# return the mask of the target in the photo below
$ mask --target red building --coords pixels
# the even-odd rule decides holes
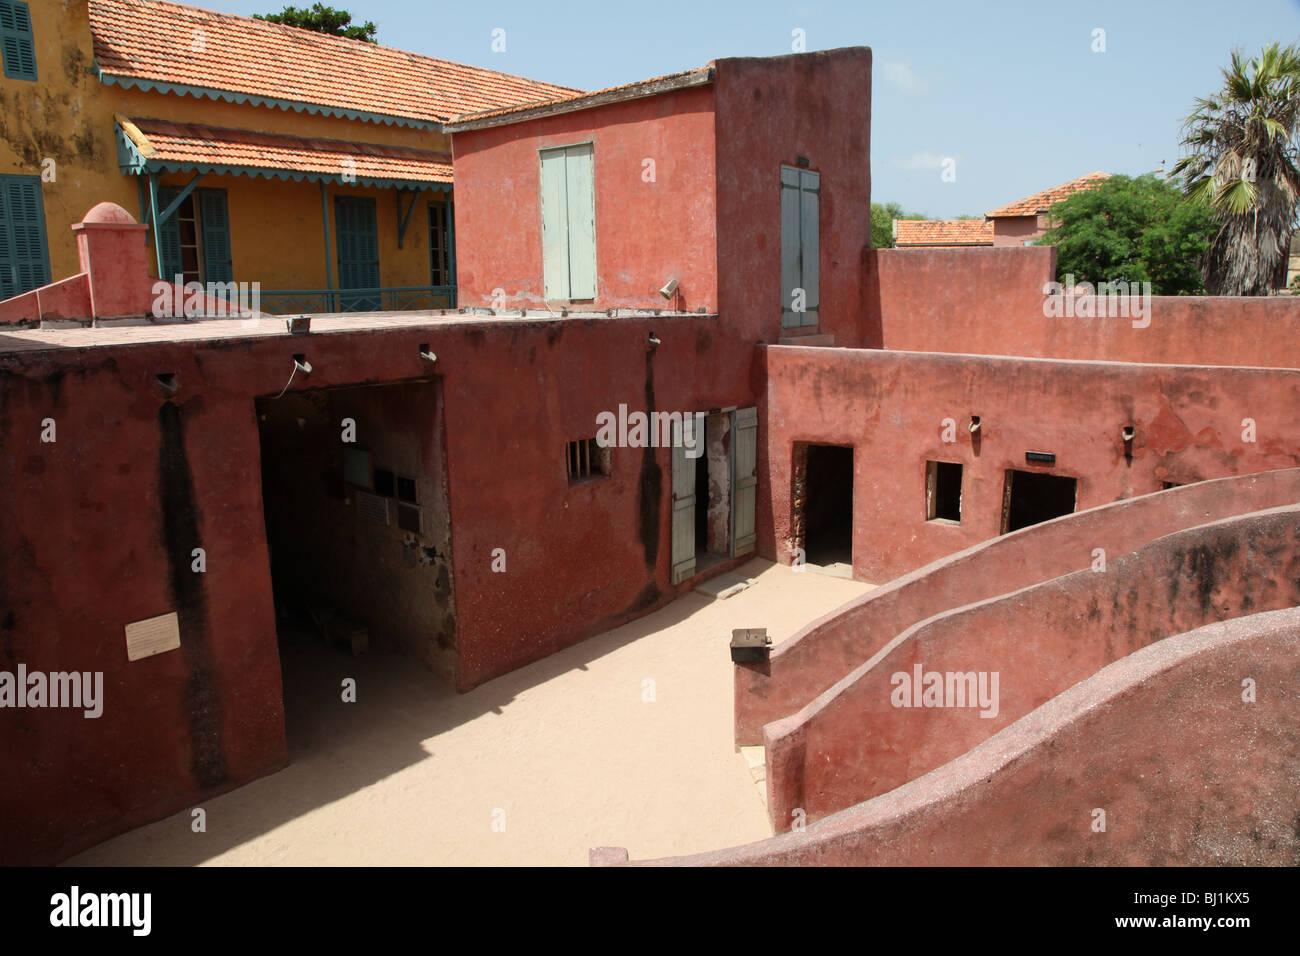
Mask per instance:
[[[0,840],[6,862],[49,861],[282,767],[286,754],[277,630],[311,618],[327,630],[400,648],[463,691],[666,603],[701,579],[757,555],[785,563],[846,560],[857,577],[881,583],[1023,527],[1180,484],[1299,466],[1300,316],[1290,300],[1159,299],[1065,321],[1045,306],[1052,249],[869,249],[870,50],[854,48],[764,59],[730,59],[643,83],[459,116],[443,125],[452,138],[459,310],[311,316],[309,327],[267,318],[163,321],[151,315],[142,228],[111,206],[86,217],[79,278],[0,305],[0,494],[0,569],[3,670],[103,673],[103,713],[92,720],[71,709],[3,709]],[[702,415],[704,449],[633,437],[611,449],[595,441],[603,415]],[[799,709],[862,663],[853,648],[819,655],[781,699]],[[768,767],[777,808],[810,777],[775,714],[760,715],[782,767]],[[1007,568],[1049,567],[1030,551],[988,573],[989,586],[1018,587]]]

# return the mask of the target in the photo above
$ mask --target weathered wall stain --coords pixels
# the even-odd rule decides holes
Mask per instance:
[[[191,675],[186,686],[186,711],[189,715],[192,772],[199,788],[215,787],[226,779],[221,736],[220,696],[216,683],[221,677],[212,665],[207,604],[202,575],[191,570],[191,551],[202,546],[200,531],[201,514],[186,453],[184,416],[181,406],[168,401],[159,407],[158,418],[160,435],[158,477],[161,541],[169,568],[171,590],[179,619],[182,652]],[[188,403],[191,415],[201,409],[201,400]]]

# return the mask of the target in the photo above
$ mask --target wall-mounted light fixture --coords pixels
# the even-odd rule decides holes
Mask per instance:
[[[659,294],[666,299],[670,299],[676,294],[679,284],[677,278],[672,278],[659,290]]]
[[[160,373],[156,375],[156,380],[161,389],[168,394],[175,394],[179,389],[179,382],[175,374],[170,373]]]
[[[657,337],[653,331],[651,331],[648,338],[649,350],[654,350],[658,348],[662,341]]]
[[[430,347],[427,343],[419,344],[419,354],[422,360],[433,363],[437,361],[437,357]]]
[[[1135,428],[1131,424],[1123,428],[1121,432],[1122,439],[1125,444],[1130,444],[1133,442],[1135,435]]]
[[[981,418],[977,415],[971,416],[969,426],[968,424],[969,432],[973,435],[978,435],[981,429]]]
[[[312,371],[312,365],[306,360],[305,355],[300,353],[293,356],[293,360],[295,365],[295,369],[309,375]]]
[[[291,334],[302,334],[310,331],[310,327],[311,319],[310,315],[298,315],[286,317],[286,323],[287,331]]]

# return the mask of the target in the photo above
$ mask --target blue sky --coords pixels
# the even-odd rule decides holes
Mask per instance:
[[[936,218],[978,213],[1094,170],[1137,175],[1177,161],[1180,123],[1195,98],[1215,91],[1232,46],[1254,53],[1268,41],[1300,41],[1300,0],[1130,0],[1114,2],[895,0],[850,3],[726,2],[677,0],[577,2],[437,3],[420,0],[328,0],[360,20],[375,21],[383,44],[590,90],[702,65],[717,57],[789,54],[794,30],[804,30],[808,50],[865,44],[873,49],[872,196]],[[197,6],[243,14],[279,11],[286,0],[189,0]],[[942,159],[955,158],[956,181],[941,181]],[[505,29],[505,52],[491,50],[493,29]],[[1105,52],[1093,52],[1096,29],[1104,30]]]

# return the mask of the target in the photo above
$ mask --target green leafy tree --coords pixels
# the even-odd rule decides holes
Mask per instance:
[[[1103,283],[1112,281],[1151,282],[1153,295],[1197,294],[1202,290],[1200,264],[1218,227],[1209,208],[1185,201],[1179,187],[1150,173],[1135,178],[1115,174],[1086,190],[1077,192],[1050,208],[1052,227],[1037,244],[1057,246],[1057,281],[1072,274],[1077,282]]]
[[[1184,121],[1182,145],[1188,154],[1175,165],[1173,173],[1183,176],[1188,199],[1212,210],[1218,227],[1202,266],[1205,286],[1214,295],[1265,295],[1284,278],[1289,238],[1295,227],[1300,188],[1300,170],[1297,166],[1297,135],[1300,118],[1300,47],[1269,44],[1260,55],[1247,61],[1239,51],[1232,52],[1230,66],[1223,70],[1223,88],[1211,97],[1196,100],[1196,110]]]
[[[299,8],[291,5],[287,6],[279,14],[254,15],[255,19],[267,21],[336,36],[376,43],[377,26],[372,22],[368,21],[358,26],[351,25],[352,17],[350,13],[315,2],[311,8]]]
[[[900,203],[893,202],[883,204],[871,203],[871,242],[872,248],[890,248],[894,246],[893,233],[893,221],[897,219],[923,219],[928,218],[924,214],[916,213],[906,213]]]

